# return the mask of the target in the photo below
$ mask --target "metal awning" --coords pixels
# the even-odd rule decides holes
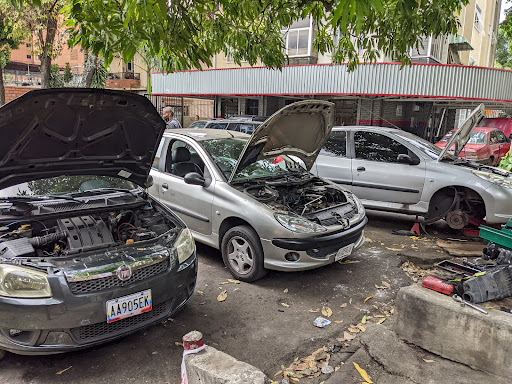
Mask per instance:
[[[449,44],[457,51],[463,51],[474,50],[474,49],[464,36],[458,35],[451,35],[450,37]]]

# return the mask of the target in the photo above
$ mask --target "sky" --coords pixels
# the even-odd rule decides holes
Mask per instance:
[[[502,0],[500,16],[500,24],[505,18],[505,10],[511,7],[512,5],[512,4],[511,0]]]

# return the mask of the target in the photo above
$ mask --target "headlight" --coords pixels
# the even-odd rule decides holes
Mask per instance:
[[[195,245],[194,240],[190,231],[187,227],[181,231],[181,232],[176,241],[175,245],[178,255],[178,259],[180,264],[187,260],[194,253],[195,249]]]
[[[280,214],[275,214],[275,218],[276,218],[278,222],[286,228],[294,232],[303,233],[310,233],[321,232],[326,231],[326,228],[320,225],[303,218],[299,217]]]
[[[2,264],[4,265],[0,265],[0,296],[22,298],[36,298],[51,297],[52,293],[47,278],[47,274],[40,272],[17,266]]]
[[[472,171],[475,175],[493,183],[509,189],[512,189],[512,180],[506,177],[496,174],[487,172],[479,171],[473,170],[475,171]]]
[[[357,207],[358,212],[361,216],[365,215],[365,209],[363,205],[359,199],[354,195],[352,195],[352,197]]]

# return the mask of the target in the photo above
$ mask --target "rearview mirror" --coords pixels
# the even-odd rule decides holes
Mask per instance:
[[[412,157],[406,154],[399,154],[397,158],[397,161],[400,163],[412,165],[416,165],[420,162],[411,158]]]
[[[203,186],[205,182],[205,180],[199,173],[195,172],[189,172],[191,173],[187,173],[184,177],[184,180],[186,184],[197,185]]]

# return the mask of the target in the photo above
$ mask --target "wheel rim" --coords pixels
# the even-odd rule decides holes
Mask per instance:
[[[229,240],[227,250],[227,254],[229,263],[232,269],[236,272],[241,275],[245,275],[250,273],[254,266],[254,254],[253,250],[251,246],[247,240],[239,236],[234,236]]]

